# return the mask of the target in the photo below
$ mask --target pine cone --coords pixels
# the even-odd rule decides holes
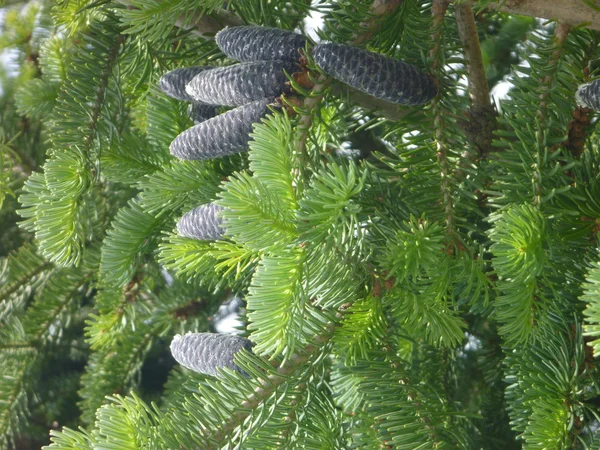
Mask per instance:
[[[223,208],[214,204],[206,204],[198,207],[190,211],[183,215],[177,224],[177,229],[180,236],[203,240],[216,240],[221,238],[224,231],[221,226],[222,220],[219,214]]]
[[[194,124],[198,124],[216,116],[217,114],[217,106],[193,102],[188,107],[188,115],[194,122]]]
[[[298,50],[304,48],[307,40],[304,36],[289,31],[273,28],[269,28],[257,26],[238,26],[240,27],[226,28],[217,33],[215,39],[218,46],[228,57],[242,62],[251,61],[288,60],[297,61],[300,57]]]
[[[171,154],[181,159],[202,160],[221,157],[244,151],[248,148],[248,144],[252,130],[252,124],[258,121],[269,112],[268,106],[274,99],[264,99],[238,107],[186,130],[177,136],[170,145]]]
[[[226,67],[221,67],[200,73],[189,82],[186,88],[187,93],[196,101],[212,104],[231,106],[238,106],[269,97],[276,97],[285,91],[290,91],[286,84],[288,80],[283,70],[291,74],[295,69],[295,64],[291,62],[277,61],[262,61],[256,62],[244,63]]]
[[[579,105],[587,107],[596,110],[600,110],[600,79],[591,82],[580,85],[576,93],[576,100]]]
[[[327,43],[318,45],[314,48],[312,55],[316,63],[329,75],[361,91],[378,98],[405,105],[415,105],[427,103],[437,95],[438,89],[433,78],[413,66],[403,62],[365,50],[341,44]]]
[[[236,336],[211,333],[188,333],[183,336],[177,334],[173,339],[170,347],[173,357],[182,365],[191,370],[208,375],[217,376],[219,368],[226,367],[243,374],[247,374],[236,365],[233,358],[238,351],[245,349],[251,352],[253,344],[247,339]]]
[[[195,76],[204,71],[213,68],[209,66],[195,66],[193,67],[181,68],[170,71],[162,76],[159,82],[159,87],[164,93],[173,98],[185,101],[193,101],[194,99],[187,94],[185,87]]]

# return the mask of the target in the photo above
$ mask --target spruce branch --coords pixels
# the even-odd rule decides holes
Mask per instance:
[[[331,79],[321,75],[314,81],[314,85],[311,91],[312,95],[306,98],[300,110],[303,111],[299,119],[298,126],[299,135],[298,140],[298,150],[300,167],[304,167],[303,163],[307,159],[306,152],[306,140],[308,136],[308,132],[312,124],[312,111],[319,105],[323,98],[325,89],[330,85]],[[403,0],[374,0],[370,10],[371,19],[365,22],[365,31],[354,35],[351,43],[357,45],[363,44],[371,38],[379,28],[378,19],[385,15],[390,13],[400,5]],[[353,97],[357,103],[365,102],[364,96]],[[369,109],[377,109],[381,104],[378,99],[374,99],[377,106]],[[363,100],[358,99],[362,97]],[[372,105],[375,103],[368,103]]]
[[[439,94],[433,101],[434,123],[434,136],[436,141],[438,162],[440,166],[441,184],[441,189],[447,233],[454,239],[456,236],[454,202],[451,183],[452,171],[451,164],[448,158],[448,148],[445,138],[445,121],[444,116],[445,112],[442,107]],[[433,22],[432,25],[432,40],[433,44],[430,53],[431,65],[431,69],[434,74],[441,73],[444,55],[442,46],[444,18],[448,7],[446,0],[433,0],[432,7]]]
[[[545,145],[545,137],[547,130],[546,123],[547,119],[548,107],[551,106],[549,99],[553,79],[559,68],[559,61],[565,51],[564,46],[570,27],[567,23],[560,22],[556,24],[554,32],[555,43],[556,47],[549,58],[548,65],[551,69],[550,73],[542,79],[539,89],[539,106],[536,119],[538,127],[537,140],[537,164],[535,165],[534,184],[534,203],[540,204],[543,196],[542,175],[544,164],[542,160],[543,156],[540,151]]]
[[[491,103],[488,84],[483,62],[479,39],[472,7],[464,4],[456,5],[455,12],[459,36],[463,45],[468,74],[469,94],[471,101],[471,107],[469,115],[470,122],[467,126],[467,137],[476,147],[480,156],[484,157],[492,151],[493,131],[497,128],[496,113]]]
[[[111,49],[100,77],[96,92],[96,96],[90,115],[90,119],[87,125],[88,132],[84,138],[83,145],[84,150],[88,151],[91,149],[96,133],[97,124],[106,98],[106,92],[115,63],[120,49],[124,42],[125,42],[126,36],[122,34],[118,34],[115,39],[114,45]]]
[[[241,407],[245,410],[239,410],[227,419],[218,430],[207,430],[203,433],[204,444],[203,448],[207,450],[219,449],[237,427],[241,426],[248,417],[252,414],[253,410],[257,408],[271,396],[277,389],[280,386],[287,381],[289,377],[302,367],[314,357],[318,355],[318,351],[330,341],[336,326],[331,322],[322,333],[314,336],[313,343],[306,345],[302,351],[293,354],[280,365],[277,369],[277,374],[268,375],[254,391],[241,403]]]

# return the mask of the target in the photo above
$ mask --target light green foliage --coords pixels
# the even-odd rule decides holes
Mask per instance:
[[[538,289],[538,278],[543,272],[546,262],[546,257],[543,240],[546,233],[545,219],[535,207],[528,205],[514,207],[504,212],[494,224],[494,228],[488,233],[493,242],[491,249],[494,253],[493,267],[499,278],[498,287],[501,293],[497,303],[497,319],[504,325],[499,329],[511,341],[522,341],[526,340],[534,326],[536,311],[540,306],[535,300],[535,295],[540,296]]]
[[[442,263],[444,237],[442,228],[436,223],[431,224],[426,220],[412,217],[406,225],[407,231],[402,230],[398,231],[387,252],[384,264],[390,268],[390,275],[395,277],[399,283],[405,280],[416,281],[422,276],[429,277],[439,273],[439,268]]]
[[[479,113],[455,11],[460,2],[343,0],[197,1],[187,0],[72,0],[8,6],[0,40],[17,72],[0,74],[0,447],[44,446],[49,449],[478,449],[599,449],[600,273],[598,235],[600,212],[600,138],[596,115],[577,108],[574,93],[578,85],[597,76],[600,34],[582,27],[563,27],[493,11],[493,3],[479,1],[475,16],[486,76],[492,85],[504,79],[510,84],[509,96],[498,100],[497,120]],[[310,43],[300,65],[289,86],[298,88],[253,127],[247,152],[209,161],[182,161],[169,154],[170,142],[192,125],[187,103],[167,97],[157,86],[162,74],[180,67],[233,64],[217,48],[213,35],[226,25],[254,24],[304,32],[313,10],[323,16],[320,39],[354,45],[410,64],[435,78],[440,94],[428,105],[400,109],[383,105],[325,76],[311,58]],[[175,363],[168,348],[175,333],[215,332],[229,312],[238,312],[239,331],[254,343],[252,351],[235,354],[240,373],[224,369],[217,378],[193,373]],[[178,236],[175,224],[188,210],[211,203],[222,206],[224,235],[214,242]]]

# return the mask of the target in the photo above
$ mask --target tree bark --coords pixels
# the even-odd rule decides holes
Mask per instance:
[[[576,26],[585,23],[588,28],[600,30],[600,12],[588,6],[581,0],[507,0],[504,2],[492,2],[488,7],[507,13],[537,17],[550,20],[558,20],[570,26]],[[468,1],[460,3],[476,7],[478,3],[477,1]],[[595,2],[600,8],[600,1],[595,0]]]

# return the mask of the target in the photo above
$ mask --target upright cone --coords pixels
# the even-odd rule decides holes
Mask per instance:
[[[305,47],[307,40],[304,36],[288,31],[279,29],[256,26],[241,26],[237,27],[229,27],[222,30],[215,37],[216,42],[220,49],[229,57],[235,60],[244,62],[251,61],[286,60],[296,61],[301,57],[299,50]]]
[[[166,73],[162,76],[159,82],[159,88],[167,95],[178,100],[189,101],[193,101],[193,99],[186,91],[186,86],[195,76],[204,71],[213,68],[208,66],[195,66],[193,67],[179,68]]]
[[[211,104],[231,106],[240,106],[251,102],[270,97],[278,97],[284,92],[289,91],[285,71],[291,74],[295,69],[294,63],[281,61],[262,61],[234,65],[226,67],[220,67],[200,73],[189,82],[185,91],[196,101]]]
[[[202,160],[222,157],[247,150],[253,123],[257,122],[269,112],[268,106],[274,99],[263,99],[234,109],[199,124],[186,130],[177,136],[170,146],[170,153],[181,159],[196,160]]]
[[[178,234],[184,237],[188,237],[201,240],[216,240],[221,238],[224,231],[221,226],[222,220],[219,214],[223,208],[214,204],[206,204],[193,209],[182,216],[177,225]]]
[[[377,98],[404,105],[417,105],[427,103],[437,95],[438,89],[437,85],[433,78],[412,65],[366,50],[341,44],[327,43],[318,45],[314,48],[312,55],[315,61],[324,72],[336,79]]]
[[[217,376],[220,368],[228,368],[244,374],[246,373],[236,365],[234,361],[234,355],[241,350],[245,349],[251,353],[253,344],[247,339],[236,336],[211,333],[188,333],[185,335],[176,335],[173,339],[170,348],[173,356],[180,364],[189,369],[200,373],[212,376]]]

